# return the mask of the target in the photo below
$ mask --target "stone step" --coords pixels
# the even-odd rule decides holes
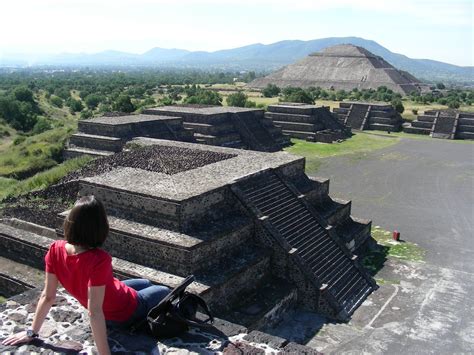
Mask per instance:
[[[222,314],[215,314],[219,317],[227,321],[244,326],[250,330],[260,329],[264,327],[270,327],[278,323],[286,313],[296,305],[297,301],[297,290],[293,285],[284,280],[274,277],[266,277],[258,286],[255,290],[241,299],[228,311]]]
[[[373,130],[388,131],[392,132],[401,130],[400,129],[401,125],[385,124],[375,123],[371,123],[369,126],[369,128]]]
[[[125,216],[129,219],[137,222],[174,230],[179,230],[181,226],[179,216],[180,204],[174,201],[159,198],[154,196],[144,195],[131,191],[112,187],[108,185],[101,185],[85,180],[80,181],[81,191],[81,195],[93,195],[100,199],[109,213],[118,217]]]
[[[463,117],[461,116],[458,120],[458,124],[461,125],[467,125],[474,126],[474,118],[468,117]]]
[[[406,127],[404,127],[403,130],[404,132],[412,134],[417,134],[428,135],[431,133],[431,129],[429,128],[422,128],[410,126]]]
[[[191,231],[187,234],[160,228],[113,215],[113,211],[109,211],[109,218],[110,236],[104,246],[112,255],[150,267],[155,267],[181,275],[185,275],[203,267],[218,263],[226,254],[231,253],[249,240],[254,232],[253,223],[249,218],[242,216],[213,221],[200,230]]]
[[[458,125],[457,130],[458,133],[465,132],[474,132],[474,125]]]
[[[0,295],[6,298],[8,298],[33,288],[41,288],[44,284],[44,271],[38,269],[21,263],[17,261],[0,256]]]
[[[319,214],[325,218],[330,225],[335,225],[349,218],[351,211],[351,201],[336,198],[332,198],[328,196],[326,199],[318,201],[318,203],[313,206]]]
[[[288,130],[283,130],[282,132],[287,135],[288,135],[293,138],[302,139],[306,140],[309,139],[313,139],[315,134],[314,132],[307,132]]]
[[[396,113],[393,109],[385,111],[371,109],[369,117],[372,118],[392,118],[396,119]]]
[[[114,152],[108,151],[99,150],[87,148],[71,146],[69,146],[69,147],[65,149],[63,154],[65,159],[70,159],[84,155],[88,155],[94,157],[102,157],[109,156],[114,154]]]
[[[195,133],[194,136],[197,142],[206,142],[203,144],[212,145],[218,145],[218,146],[232,142],[241,140],[240,134],[236,133],[231,133],[219,135],[218,136],[205,134]]]
[[[294,122],[278,121],[274,121],[275,126],[281,127],[283,131],[288,131],[309,132],[316,132],[316,131],[324,129],[324,128],[323,124],[319,123],[298,123]]]
[[[350,217],[336,225],[336,231],[337,235],[341,238],[348,249],[353,253],[358,254],[364,251],[364,245],[371,236],[371,221],[350,216]]]
[[[255,212],[257,217],[266,216],[265,223],[271,224],[272,228],[266,228],[277,238],[283,239],[290,249],[297,253],[303,265],[301,271],[305,277],[314,278],[321,284],[327,284],[330,299],[337,303],[337,314],[341,310],[347,312],[351,309],[353,304],[359,304],[364,300],[357,297],[361,294],[359,284],[372,290],[372,283],[366,277],[363,270],[359,268],[350,257],[346,249],[338,243],[324,226],[320,222],[313,213],[288,186],[281,181],[275,174],[268,172],[252,179],[240,181],[234,190]],[[280,206],[276,209],[267,203],[265,197],[273,200],[274,195],[282,198]],[[340,218],[350,213],[350,203],[346,203]],[[288,195],[292,195],[295,202],[288,201]],[[271,232],[273,228],[277,232]]]
[[[256,288],[263,277],[267,276],[269,271],[269,255],[250,244],[241,250],[225,256],[222,261],[214,266],[191,271],[196,275],[196,281],[189,287],[190,291],[201,295],[213,306],[217,309],[222,308],[224,304],[235,302],[241,298],[243,294]],[[55,240],[0,223],[0,256],[10,260],[18,261],[37,269],[44,270],[44,257],[49,247]],[[174,272],[167,272],[159,269],[146,266],[119,258],[113,257],[114,274],[120,279],[133,278],[146,278],[157,284],[163,284],[173,288],[181,283],[186,275],[178,275]]]
[[[278,121],[290,122],[301,123],[315,123],[316,119],[313,115],[290,114],[288,113],[266,112],[265,117],[273,121],[273,122]]]
[[[417,121],[429,122],[434,123],[434,121],[436,117],[433,115],[418,115],[417,117]]]
[[[474,132],[458,132],[456,135],[457,138],[464,139],[474,139]]]
[[[399,119],[398,121],[397,117],[370,117],[369,120],[369,124],[375,124],[373,123],[384,124],[393,125],[398,123]]]
[[[105,151],[118,152],[122,150],[125,141],[120,138],[115,137],[95,135],[83,133],[79,132],[72,135],[69,140],[69,144],[73,145],[73,146]]]
[[[275,113],[291,114],[306,115],[312,115],[313,111],[315,107],[311,105],[269,105],[267,109],[268,112]]]
[[[224,132],[235,132],[234,126],[231,124],[210,124],[190,122],[184,122],[183,124],[185,128],[190,129],[191,129],[196,133],[202,134],[205,135],[217,135]]]
[[[414,120],[416,121],[412,121],[411,124],[412,127],[423,128],[429,129],[431,130],[433,126],[433,122],[425,121],[420,121]]]

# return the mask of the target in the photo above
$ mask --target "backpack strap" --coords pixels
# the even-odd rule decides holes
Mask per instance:
[[[201,320],[196,318],[192,319],[187,318],[182,316],[179,312],[173,312],[173,317],[182,322],[186,324],[191,326],[202,327],[209,327],[213,325],[214,319],[207,304],[200,296],[193,294],[188,293],[184,296],[190,298],[194,300],[198,306],[200,306],[204,312],[207,316],[206,320]]]

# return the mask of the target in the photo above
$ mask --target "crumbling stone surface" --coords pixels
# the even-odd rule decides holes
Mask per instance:
[[[260,332],[253,332],[247,335],[247,328],[218,319],[215,320],[214,327],[200,329],[194,328],[179,337],[158,341],[144,333],[131,334],[127,331],[114,329],[108,329],[108,338],[112,353],[186,353],[209,354],[270,354],[288,353],[284,346],[289,342],[284,339]],[[6,346],[0,345],[0,354],[9,352],[50,354],[57,353],[74,354],[97,353],[92,336],[86,311],[73,297],[59,290],[57,302],[50,312],[40,332],[40,338],[19,346]],[[39,295],[39,290],[35,289],[15,297],[0,305],[0,341],[13,332],[21,331],[31,324],[33,313],[25,311],[29,303],[34,303]],[[299,350],[305,350],[309,354],[313,354],[312,349],[292,343]],[[18,313],[23,316],[17,318]]]

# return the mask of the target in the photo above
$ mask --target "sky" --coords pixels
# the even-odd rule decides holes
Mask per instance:
[[[458,65],[474,65],[473,29],[474,23],[474,0],[249,0],[81,0],[1,0],[0,5],[0,56],[17,53],[36,55],[58,53],[92,53],[110,49],[140,54],[154,47],[211,51],[234,48],[255,43],[267,44],[290,39],[308,40],[329,37],[355,36],[376,41],[391,51],[415,58],[432,59]]]

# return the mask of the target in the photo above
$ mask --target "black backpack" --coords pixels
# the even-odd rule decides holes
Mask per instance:
[[[185,291],[186,287],[194,281],[194,276],[190,275],[178,286],[174,289],[157,305],[150,310],[146,320],[149,330],[153,336],[162,339],[175,337],[189,330],[189,326],[202,327],[211,327],[214,319],[205,301],[200,297]],[[202,319],[202,316],[198,318],[198,309],[208,318]]]

